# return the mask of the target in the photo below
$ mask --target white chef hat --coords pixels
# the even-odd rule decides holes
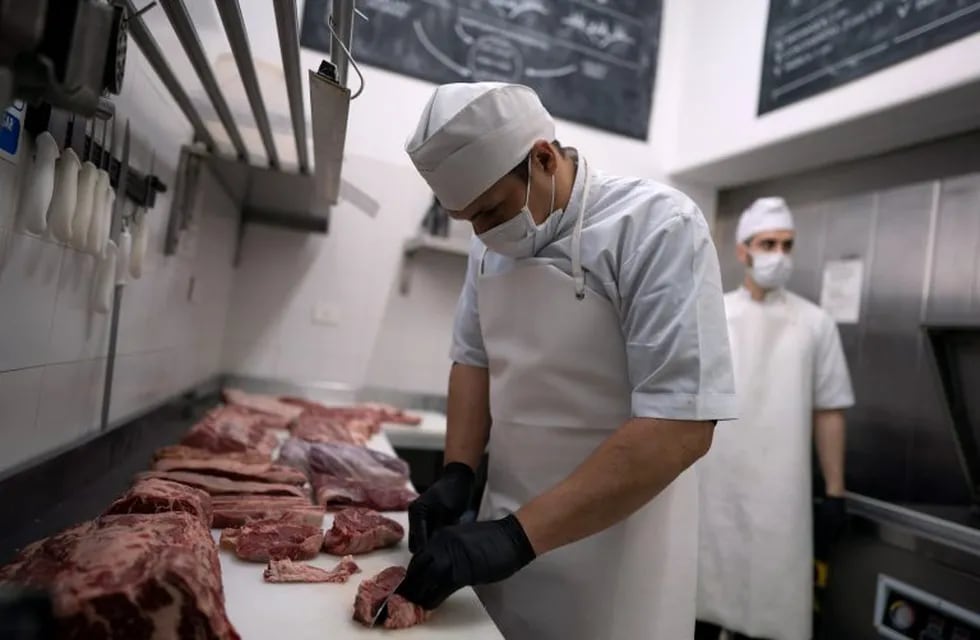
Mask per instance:
[[[485,82],[447,84],[438,87],[422,113],[417,129],[407,142],[405,148],[415,166],[445,208],[452,211],[462,210],[518,164],[538,140],[552,141],[555,137],[555,123],[535,92],[527,86],[500,83]]]
[[[765,197],[756,200],[753,204],[742,213],[737,226],[736,235],[736,243],[743,243],[759,232],[779,230],[795,230],[792,214],[785,201],[779,197]]]

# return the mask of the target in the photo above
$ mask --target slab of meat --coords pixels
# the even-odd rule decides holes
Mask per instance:
[[[308,493],[302,488],[292,485],[262,482],[241,481],[196,473],[180,471],[148,471],[137,474],[137,479],[158,478],[180,483],[200,489],[212,495],[235,494],[287,495],[308,498]]]
[[[302,407],[283,402],[274,396],[262,394],[255,394],[236,389],[226,388],[222,393],[224,401],[228,404],[247,409],[256,412],[278,417],[285,421],[284,425],[298,417],[303,411]]]
[[[369,448],[339,443],[312,443],[290,437],[283,445],[280,451],[279,462],[310,472],[332,475],[336,477],[365,480],[377,483],[407,483],[409,478],[409,466],[404,460]]]
[[[186,471],[236,480],[259,482],[287,484],[302,486],[307,482],[306,476],[300,471],[293,467],[275,464],[267,462],[259,463],[247,463],[219,457],[208,459],[194,459],[164,458],[156,461],[153,465],[153,470],[164,471]]]
[[[272,583],[346,583],[350,576],[361,571],[351,556],[345,556],[333,569],[327,570],[307,564],[297,563],[287,559],[277,560],[270,560],[268,565],[263,574],[265,581]]]
[[[370,429],[364,426],[363,421],[340,419],[328,416],[323,416],[312,413],[304,413],[290,426],[290,433],[295,438],[311,442],[336,443],[350,444],[363,446],[371,437]]]
[[[263,426],[263,415],[244,411],[233,407],[223,406],[211,410],[182,438],[181,443],[186,446],[209,450],[217,453],[240,452],[251,452],[264,455],[268,461],[279,442],[276,436]]]
[[[224,607],[218,556],[209,531],[194,515],[180,511],[150,515],[138,514],[105,516],[76,526],[24,548],[11,564],[0,568],[0,581],[49,590],[54,598],[58,638],[190,638],[204,640],[237,640],[239,636],[227,618]]]
[[[281,518],[293,523],[322,527],[324,512],[324,507],[311,504],[308,499],[291,496],[223,495],[212,497],[213,512],[211,524],[211,528],[239,527],[250,521]]]
[[[422,623],[429,618],[431,613],[393,593],[404,577],[406,572],[405,567],[394,566],[385,569],[375,576],[361,582],[355,599],[353,619],[370,627],[381,605],[387,597],[387,617],[383,624],[384,628],[393,629],[407,628]]]
[[[323,549],[326,553],[340,556],[361,554],[395,545],[404,537],[404,529],[400,524],[370,509],[362,508],[346,508],[335,515],[332,527],[324,534]]]
[[[212,519],[211,497],[203,491],[186,485],[161,479],[152,478],[139,481],[125,493],[114,501],[106,511],[105,515],[140,513],[147,514],[170,512],[187,512],[199,519],[205,527],[209,527]]]
[[[377,424],[379,430],[381,422],[390,422],[411,425],[416,425],[421,422],[421,418],[406,413],[402,410],[387,404],[379,403],[368,403],[352,406],[331,407],[315,402],[300,398],[287,396],[279,398],[282,402],[302,407],[308,412],[337,417],[358,418],[369,420]]]
[[[240,528],[227,528],[222,531],[220,538],[221,547],[232,551],[242,560],[257,562],[266,562],[273,559],[308,560],[317,555],[324,539],[321,527],[293,523],[284,518],[248,522]]]
[[[198,460],[212,460],[216,458],[250,464],[269,464],[269,456],[253,451],[230,452],[218,453],[205,449],[180,445],[170,445],[158,449],[154,454],[154,461],[165,459]]]
[[[378,511],[405,511],[412,501],[418,498],[418,494],[404,483],[380,483],[347,478],[339,478],[325,474],[314,474],[312,478],[315,502],[329,510],[355,506],[364,507]]]

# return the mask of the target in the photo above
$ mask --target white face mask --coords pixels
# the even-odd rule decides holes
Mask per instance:
[[[792,272],[792,261],[790,256],[781,252],[774,252],[770,253],[752,253],[752,265],[750,269],[750,274],[753,280],[762,288],[768,290],[782,288],[787,284]]]
[[[479,239],[492,251],[513,258],[525,258],[533,256],[543,243],[542,238],[553,228],[548,222],[558,217],[551,214],[539,227],[535,222],[528,206],[530,193],[530,169],[531,165],[529,160],[528,182],[524,206],[513,218],[478,235]],[[550,213],[554,214],[555,186],[555,176],[552,174],[552,188]]]

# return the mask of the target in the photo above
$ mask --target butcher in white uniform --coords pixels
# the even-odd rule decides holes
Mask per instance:
[[[828,496],[821,503],[817,525],[831,537],[843,526],[845,410],[855,401],[836,323],[824,310],[784,288],[792,270],[791,253],[795,237],[792,214],[781,198],[762,198],[742,214],[736,231],[737,258],[747,267],[743,286],[724,297],[739,401],[739,421],[717,431],[711,451],[700,463],[701,505],[697,640],[717,640],[721,627],[745,637],[773,640],[806,640],[811,637],[813,580],[813,517],[811,489],[811,442],[814,438]]]
[[[606,640],[675,640],[693,637],[696,584],[697,482],[691,465],[709,449],[716,420],[734,418],[736,406],[717,255],[701,212],[686,195],[651,180],[610,176],[595,170],[584,156],[555,142],[555,123],[531,88],[495,83],[442,85],[435,91],[406,147],[413,163],[452,217],[471,222],[476,235],[455,320],[449,390],[445,467],[442,476],[409,509],[411,562],[398,593],[431,610],[462,586],[474,585],[490,614],[507,639]],[[458,523],[470,499],[476,468],[488,446],[488,480],[477,522]]]

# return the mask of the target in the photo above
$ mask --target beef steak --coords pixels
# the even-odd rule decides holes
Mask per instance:
[[[226,388],[222,393],[225,402],[231,405],[262,414],[278,417],[285,421],[281,428],[285,428],[289,422],[295,419],[303,412],[303,408],[296,405],[283,402],[273,396],[262,394],[255,394],[236,389]]]
[[[205,449],[180,445],[170,445],[158,449],[154,454],[154,461],[165,459],[198,460],[212,460],[218,458],[226,460],[252,464],[269,464],[269,456],[253,451],[230,452],[218,453]]]
[[[294,496],[308,499],[308,493],[303,489],[294,485],[280,484],[265,482],[254,482],[234,480],[191,472],[177,471],[148,471],[137,474],[137,479],[158,478],[175,482],[201,489],[212,495],[229,494],[253,494]]]
[[[210,496],[203,491],[183,484],[155,478],[138,481],[125,493],[114,501],[106,511],[105,515],[127,514],[136,513],[148,514],[168,512],[187,512],[198,518],[205,527],[210,527],[212,516],[212,508]]]
[[[7,582],[49,590],[54,600],[59,638],[173,638],[203,640],[237,640],[239,636],[227,618],[224,607],[218,556],[209,532],[195,515],[182,512],[135,514],[105,516],[76,526],[24,548],[11,564],[0,568],[0,583]]]
[[[181,441],[183,445],[212,451],[218,453],[241,452],[252,452],[263,455],[269,460],[278,443],[278,438],[263,425],[264,415],[249,412],[230,406],[222,406],[211,410],[185,434]]]
[[[361,554],[395,545],[404,537],[404,529],[399,523],[369,509],[363,508],[348,508],[336,513],[331,529],[324,534],[323,550],[329,554],[341,556]]]
[[[393,593],[404,577],[406,572],[404,567],[394,566],[385,569],[373,577],[360,582],[355,600],[353,618],[364,625],[371,626],[380,606],[387,600],[387,617],[382,625],[386,628],[391,629],[407,628],[421,623],[429,618],[430,612],[406,600],[401,596]]]
[[[329,510],[333,510],[353,506],[364,507],[378,511],[404,511],[419,495],[404,483],[373,483],[369,481],[335,477],[327,474],[314,474],[312,478],[315,502]]]
[[[221,547],[232,551],[242,560],[257,562],[266,562],[273,559],[308,560],[318,555],[323,539],[323,530],[318,526],[312,526],[291,522],[286,518],[278,518],[246,522],[241,528],[227,528],[222,531],[220,539]]]
[[[215,457],[210,459],[180,458],[165,458],[157,460],[153,466],[153,470],[164,471],[186,471],[236,480],[258,482],[288,484],[300,486],[304,485],[307,480],[305,475],[300,471],[292,467],[267,462],[259,463],[247,463],[221,457]]]
[[[333,569],[327,570],[307,564],[297,563],[287,559],[277,560],[270,560],[268,566],[264,571],[263,576],[266,582],[275,583],[346,583],[352,574],[360,573],[360,568],[354,561],[352,557],[348,555],[343,558]]]

